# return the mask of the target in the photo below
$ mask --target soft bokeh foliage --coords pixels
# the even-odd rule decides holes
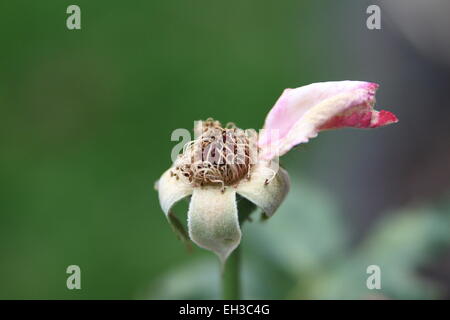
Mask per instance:
[[[429,299],[442,297],[445,291],[441,284],[429,282],[420,272],[421,268],[436,259],[450,243],[448,231],[450,227],[449,203],[443,203],[441,208],[427,205],[419,208],[406,208],[388,213],[362,240],[360,244],[353,246],[349,243],[350,225],[345,223],[340,218],[339,206],[334,199],[304,180],[301,187],[294,186],[291,194],[273,218],[262,224],[255,222],[245,225],[243,231],[246,236],[243,242],[246,252],[246,258],[244,264],[244,298],[251,299]],[[220,291],[217,273],[217,264],[203,259],[198,260],[172,269],[150,286],[150,298],[169,299],[200,299],[217,298]],[[369,290],[366,286],[366,279],[370,276],[366,272],[367,266],[377,264],[381,269],[381,290]]]

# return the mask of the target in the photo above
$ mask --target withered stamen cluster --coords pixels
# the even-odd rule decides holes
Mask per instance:
[[[237,184],[243,178],[250,178],[252,164],[256,163],[254,160],[256,156],[256,132],[252,130],[243,130],[238,128],[232,123],[227,124],[224,129],[220,122],[209,119],[201,123],[201,128],[199,128],[198,137],[184,146],[182,154],[178,156],[171,174],[178,179],[184,179],[194,186],[215,185],[228,186]]]

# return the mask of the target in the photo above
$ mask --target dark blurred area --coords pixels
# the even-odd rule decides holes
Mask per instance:
[[[66,9],[72,1],[25,1],[1,2],[0,101],[2,125],[0,143],[0,299],[84,299],[203,298],[214,297],[219,264],[213,254],[197,248],[189,254],[173,234],[161,210],[153,184],[171,164],[171,132],[177,128],[191,129],[195,120],[213,117],[225,123],[231,120],[243,128],[261,128],[266,115],[284,88],[331,80],[360,80],[380,83],[376,107],[394,112],[401,122],[379,130],[343,130],[324,133],[281,159],[295,186],[282,209],[266,223],[253,222],[244,238],[246,297],[275,299],[288,298],[450,298],[450,107],[447,98],[450,88],[450,2],[444,0],[344,1],[182,1],[76,1],[81,10],[82,30],[66,29]],[[386,277],[382,291],[374,294],[365,288],[366,266],[379,263]],[[82,289],[70,291],[66,288],[67,265],[80,265],[82,272]],[[366,7],[376,3],[381,9],[381,30],[368,30]],[[252,273],[262,261],[268,268]]]

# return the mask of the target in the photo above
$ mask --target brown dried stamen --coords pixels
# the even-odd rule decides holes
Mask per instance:
[[[249,178],[252,163],[251,159],[253,135],[249,135],[249,132],[236,128],[234,124],[228,124],[224,129],[219,122],[209,119],[201,124],[202,125],[199,137],[185,145],[183,152],[175,162],[175,170],[174,175],[179,176],[185,179],[194,186],[213,185],[229,186],[235,184],[245,177]]]

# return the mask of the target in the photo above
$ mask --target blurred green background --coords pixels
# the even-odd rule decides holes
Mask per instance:
[[[231,120],[243,128],[261,128],[266,114],[284,88],[321,81],[350,79],[380,82],[377,104],[399,115],[400,123],[374,131],[343,130],[325,133],[281,159],[292,176],[292,192],[278,213],[266,223],[254,222],[244,227],[244,297],[276,299],[450,298],[450,195],[450,142],[448,94],[450,87],[449,57],[443,47],[448,39],[447,18],[439,20],[449,7],[443,1],[433,1],[429,23],[421,23],[423,38],[410,38],[408,23],[423,16],[422,7],[414,7],[416,1],[398,1],[399,8],[386,1],[180,1],[42,1],[22,0],[0,2],[0,104],[1,110],[0,167],[0,299],[96,299],[218,298],[219,263],[214,255],[198,248],[189,254],[173,234],[161,210],[153,184],[170,165],[171,133],[175,128],[192,128],[193,121],[213,117],[225,123]],[[368,290],[365,285],[367,265],[378,264],[382,269],[382,290]],[[69,31],[66,27],[66,7],[74,3],[81,7],[82,30]],[[382,9],[382,30],[366,29],[367,5],[377,3]],[[82,269],[82,290],[66,289],[66,268],[73,263]],[[429,26],[434,37],[426,37]]]

